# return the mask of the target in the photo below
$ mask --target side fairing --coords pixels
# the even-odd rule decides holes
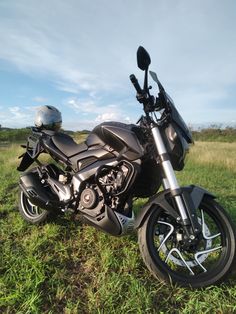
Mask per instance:
[[[103,123],[94,128],[90,136],[94,136],[94,134],[103,142],[119,153],[123,157],[129,160],[135,160],[140,158],[143,156],[144,152],[143,148],[139,142],[138,138],[134,131],[134,126],[116,122],[106,122],[108,123]],[[89,141],[89,136],[88,139]]]

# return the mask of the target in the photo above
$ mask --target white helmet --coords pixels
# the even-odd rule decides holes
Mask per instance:
[[[36,113],[35,120],[35,125],[36,127],[41,129],[52,130],[56,131],[60,129],[62,122],[61,112],[56,108],[52,106],[48,106],[47,105],[39,107]]]

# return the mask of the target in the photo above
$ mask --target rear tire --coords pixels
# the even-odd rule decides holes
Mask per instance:
[[[32,224],[39,224],[45,222],[49,217],[51,213],[48,211],[40,208],[31,203],[27,197],[23,192],[22,189],[19,193],[19,211],[24,220],[31,223]]]
[[[139,245],[142,257],[147,267],[155,277],[162,281],[188,287],[198,288],[220,283],[229,275],[235,263],[235,229],[230,218],[224,209],[216,202],[211,198],[205,197],[202,201],[197,212],[199,222],[202,227],[202,237],[197,244],[190,250],[183,246],[181,240],[181,227],[172,217],[167,214],[159,207],[154,207],[151,211],[141,227],[138,231],[138,237]]]

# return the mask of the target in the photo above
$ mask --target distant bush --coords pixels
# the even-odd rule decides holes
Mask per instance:
[[[31,129],[29,128],[16,129],[12,129],[2,128],[4,129],[0,129],[0,142],[11,142],[9,143],[16,142],[23,142],[27,140],[27,138],[31,133]],[[86,130],[80,131],[76,131],[76,132],[68,130],[63,130],[61,131],[77,139],[78,138],[83,138],[90,132]]]
[[[20,129],[0,129],[0,142],[14,142],[25,141],[31,132],[31,130],[29,129],[24,128]]]
[[[219,128],[208,128],[197,131],[192,131],[193,137],[195,141],[207,141],[226,142],[236,142],[236,128],[227,127],[223,129]]]
[[[192,131],[193,137],[195,141],[207,141],[230,142],[236,142],[236,128],[227,127],[223,129],[210,127],[211,128],[207,128],[197,131]],[[0,129],[0,142],[24,142],[31,133],[31,130],[27,128],[23,128],[21,129]],[[88,135],[90,131],[86,130],[80,131],[75,131],[63,130],[61,131],[68,134],[77,140],[84,139]]]
[[[75,130],[74,135],[89,134],[91,132],[87,130],[83,130],[81,131],[76,131]]]

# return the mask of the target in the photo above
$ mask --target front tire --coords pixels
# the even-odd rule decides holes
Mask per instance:
[[[187,248],[183,243],[183,232],[182,228],[171,216],[167,214],[159,207],[154,207],[149,214],[144,223],[138,231],[139,246],[144,262],[153,275],[160,280],[175,284],[182,286],[190,286],[194,288],[198,288],[220,283],[227,277],[234,265],[235,257],[235,231],[231,219],[223,208],[211,198],[206,196],[202,201],[197,211],[198,219],[202,229],[201,237],[196,245]]]
[[[44,222],[49,218],[50,212],[46,210],[42,209],[35,205],[31,203],[29,199],[27,197],[23,192],[24,191],[20,191],[19,194],[19,211],[24,220],[31,223],[32,224],[39,224]]]

